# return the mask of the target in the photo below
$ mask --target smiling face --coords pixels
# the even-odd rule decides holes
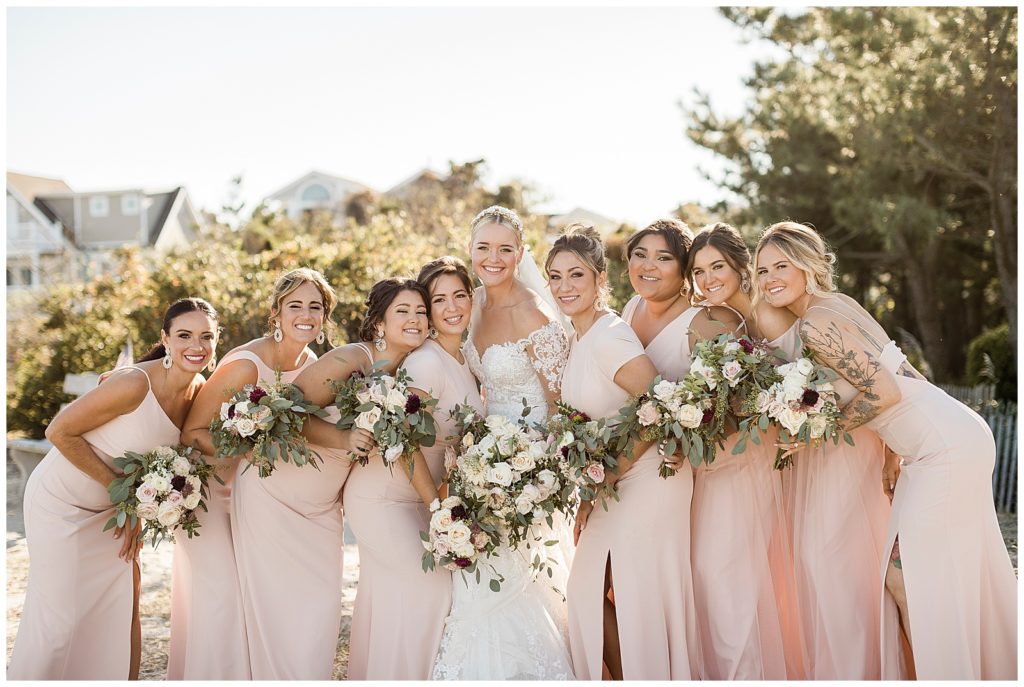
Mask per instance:
[[[680,262],[672,252],[665,238],[656,232],[643,237],[632,250],[629,256],[628,267],[630,281],[633,288],[644,299],[657,301],[670,299],[678,296],[685,282],[681,272]]]
[[[571,318],[593,308],[598,296],[600,287],[604,285],[607,276],[603,273],[599,275],[590,268],[572,251],[562,250],[551,259],[548,268],[549,288],[561,311]]]
[[[724,303],[731,298],[740,290],[742,278],[738,271],[732,268],[723,254],[715,246],[707,245],[698,250],[694,256],[692,272],[694,281],[696,286],[708,301],[716,305]]]
[[[395,297],[385,312],[383,320],[378,326],[378,331],[383,328],[384,338],[388,346],[388,350],[407,351],[414,349],[421,345],[427,336],[428,328],[427,307],[419,292],[408,290],[401,290]]]
[[[471,242],[470,252],[473,271],[485,286],[500,285],[512,279],[517,265],[523,254],[523,249],[514,230],[499,224],[490,223],[481,226],[474,232]]]
[[[325,317],[324,302],[323,297],[319,289],[312,282],[305,282],[284,296],[280,303],[280,311],[276,319],[280,325],[284,338],[306,345],[314,341],[322,329]]]
[[[215,351],[218,333],[218,326],[216,321],[204,312],[198,311],[191,311],[177,316],[171,321],[169,334],[161,331],[161,340],[174,365],[188,372],[197,373],[204,369],[209,362]]]
[[[430,295],[431,311],[430,322],[440,335],[461,336],[469,325],[472,308],[472,299],[462,280],[456,274],[443,274],[434,280],[430,287]]]
[[[774,245],[769,243],[761,247],[757,255],[756,273],[758,286],[768,303],[775,307],[787,307],[806,295],[807,279],[806,273],[797,267]]]

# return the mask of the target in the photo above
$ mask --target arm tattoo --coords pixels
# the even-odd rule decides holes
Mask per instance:
[[[844,342],[842,334],[834,323],[829,323],[826,331],[821,330],[813,324],[804,321],[800,328],[801,337],[805,343],[822,363],[834,369],[861,392],[842,410],[844,428],[850,430],[866,423],[879,414],[882,409],[878,403],[879,397],[874,390],[876,376],[880,368],[877,358],[867,351],[863,351],[859,358],[856,351],[848,349]]]

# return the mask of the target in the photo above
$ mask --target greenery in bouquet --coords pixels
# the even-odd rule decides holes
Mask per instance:
[[[207,510],[208,482],[211,475],[220,482],[215,467],[206,463],[196,449],[183,446],[172,447],[161,446],[145,453],[126,452],[124,456],[114,458],[113,465],[124,473],[111,482],[107,489],[116,512],[105,525],[104,531],[117,527],[135,528],[140,519],[145,523],[139,536],[144,540],[149,537],[155,548],[162,540],[173,537],[175,531],[181,529],[190,538],[197,536],[200,525],[197,515],[198,509]]]
[[[321,407],[308,402],[296,386],[281,382],[279,378],[272,384],[247,385],[233,394],[230,401],[222,404],[220,414],[211,421],[210,428],[216,458],[221,460],[244,454],[250,466],[257,466],[261,479],[271,475],[278,460],[292,462],[297,466],[311,465],[318,469],[318,455],[311,451],[302,433],[303,425],[310,416],[325,417],[326,413]]]
[[[454,572],[475,574],[478,584],[481,576],[478,563],[493,552],[500,543],[500,533],[493,523],[475,521],[467,505],[457,496],[449,496],[442,501],[436,498],[430,506],[431,517],[428,531],[420,533],[426,552],[421,560],[424,573],[433,570],[436,564]],[[490,587],[495,591],[500,591],[501,576],[494,576],[490,582]]]
[[[610,449],[613,439],[613,428],[603,419],[593,420],[585,413],[559,400],[556,404],[556,412],[543,427],[548,443],[559,456],[566,485],[563,490],[563,499],[568,507],[575,507],[577,500],[600,500],[602,506],[607,510],[607,498],[618,500],[618,493],[614,485],[607,484],[606,475],[618,467],[617,454]]]
[[[400,368],[394,377],[381,370],[382,362],[378,362],[367,372],[355,371],[345,380],[334,382],[335,398],[334,404],[340,412],[340,418],[336,423],[337,429],[346,430],[360,428],[372,433],[385,465],[390,469],[400,458],[408,458],[420,448],[433,446],[436,440],[436,426],[431,412],[437,403],[436,399],[425,399],[408,390],[409,377],[406,370]],[[364,455],[356,459],[361,465],[367,464],[369,457]]]

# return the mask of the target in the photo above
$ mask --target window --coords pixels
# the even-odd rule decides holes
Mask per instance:
[[[303,192],[301,197],[304,202],[322,202],[330,200],[330,193],[323,185],[317,184],[313,184],[306,188]]]
[[[139,211],[139,197],[135,194],[126,194],[121,197],[121,215],[137,215]]]
[[[33,275],[31,267],[21,267],[21,284],[24,286],[33,286]]]
[[[89,212],[91,217],[106,217],[109,213],[109,200],[107,196],[103,195],[93,196],[89,198]]]

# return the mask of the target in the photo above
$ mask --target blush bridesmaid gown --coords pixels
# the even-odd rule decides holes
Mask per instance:
[[[1000,531],[993,502],[991,481],[995,458],[995,443],[988,425],[980,416],[925,380],[899,374],[906,357],[894,342],[888,339],[879,356],[880,365],[895,376],[903,398],[868,423],[903,460],[895,492],[882,559],[880,580],[884,580],[890,551],[898,534],[916,676],[920,680],[1015,680],[1017,676],[1017,581]],[[882,679],[907,679],[896,603],[884,592],[881,611]],[[825,309],[845,319],[845,314],[818,304],[809,309]]]
[[[856,445],[830,443],[801,451],[793,457],[793,466],[783,471],[783,489],[791,535],[807,680],[876,680],[880,678],[879,598],[883,588],[877,572],[885,557],[883,551],[890,503],[880,487],[885,445],[875,432],[865,426],[850,432]],[[800,356],[799,319],[779,340],[779,347],[791,361]],[[841,378],[834,383],[842,405],[857,395],[857,390]]]
[[[429,573],[422,572],[421,560],[425,550],[419,532],[428,530],[430,514],[399,464],[394,466],[392,472],[377,459],[354,469],[344,490],[346,513],[358,543],[360,555],[360,579],[353,612],[349,660],[348,680],[429,680],[440,644],[452,597],[452,573],[440,567]],[[410,386],[428,391],[438,402],[434,409],[437,441],[434,446],[421,449],[436,487],[444,476],[444,451],[455,428],[449,413],[456,404],[469,404],[483,414],[483,407],[474,377],[465,361],[461,364],[435,342],[428,339],[405,359],[402,366],[410,374]]]
[[[223,476],[224,486],[211,479],[208,512],[199,514],[202,529],[200,537],[189,539],[182,535],[176,536],[172,576],[170,643],[167,678],[171,680],[253,680],[232,527],[232,490],[238,486],[237,474],[248,464],[243,459],[235,473]],[[220,362],[221,366],[236,360],[249,360],[257,366],[259,380],[271,383],[276,379],[276,372],[251,351],[239,350],[228,354]],[[305,367],[317,358],[307,351],[307,361],[299,369],[281,373],[282,382],[291,382]],[[254,468],[251,475],[259,475]]]
[[[611,565],[623,675],[626,680],[688,680],[698,678],[701,672],[692,583],[690,576],[690,540],[689,513],[693,482],[688,462],[676,475],[666,480],[659,477],[660,456],[652,445],[617,483],[620,501],[609,501],[607,511],[597,504],[580,536],[568,583],[569,634],[573,666],[577,679],[598,680],[602,677],[604,584],[606,565]],[[573,342],[562,380],[562,399],[593,418],[614,417],[629,398],[627,392],[613,382],[616,371],[645,351],[629,324],[612,313],[599,318],[583,336]],[[686,336],[687,321],[682,316],[670,325],[677,336]],[[663,331],[664,342],[671,337]]]
[[[130,665],[131,622],[133,613],[133,566],[117,557],[124,540],[113,538],[113,532],[102,530],[114,512],[107,489],[74,466],[53,447],[31,474],[24,493],[24,515],[30,565],[26,598],[6,678],[10,680],[128,680]],[[151,389],[136,409],[86,433],[82,437],[107,465],[127,451],[144,453],[160,446],[174,446],[180,441],[180,429],[168,417],[153,394]],[[147,376],[141,368],[127,367]]]

